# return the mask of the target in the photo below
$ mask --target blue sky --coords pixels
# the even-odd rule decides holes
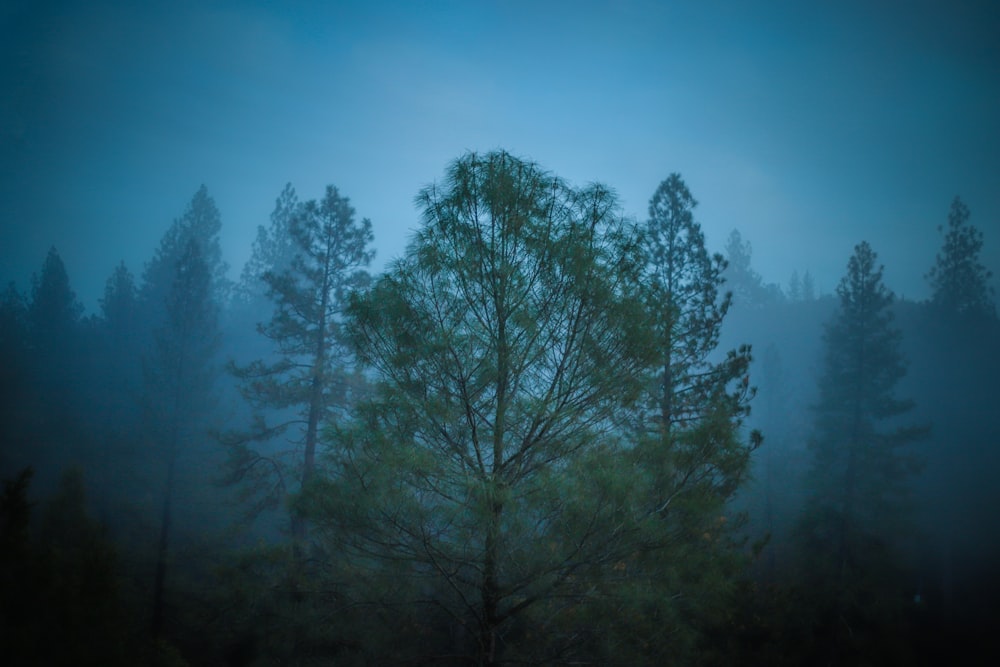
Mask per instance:
[[[106,277],[121,259],[138,275],[163,232],[204,182],[222,211],[224,252],[236,275],[284,183],[292,181],[302,198],[316,198],[333,183],[373,225],[378,249],[375,269],[400,252],[420,219],[412,201],[421,187],[441,177],[447,164],[467,150],[508,149],[577,184],[600,180],[618,191],[625,213],[644,220],[650,195],[671,172],[680,172],[695,196],[710,249],[720,251],[734,227],[753,245],[755,267],[770,281],[786,284],[792,270],[811,270],[821,291],[832,291],[855,244],[867,239],[881,256],[890,288],[911,299],[928,296],[924,275],[933,261],[951,199],[960,194],[986,237],[983,260],[1000,274],[1000,4],[984,2],[544,2],[97,2],[15,2],[0,10],[0,77],[0,280],[15,279],[23,291],[54,243],[88,312],[94,311]]]

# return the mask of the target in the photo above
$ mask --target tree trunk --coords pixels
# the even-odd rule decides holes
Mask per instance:
[[[165,581],[167,565],[168,544],[171,525],[172,501],[176,462],[176,449],[172,447],[168,463],[167,480],[162,511],[160,536],[157,553],[157,559],[154,586],[153,612],[151,627],[153,639],[159,638],[162,631]]]
[[[486,538],[483,575],[481,594],[483,609],[479,642],[480,648],[479,664],[489,667],[499,664],[497,655],[496,634],[500,623],[499,612],[500,589],[497,570],[499,528],[503,505],[497,497],[498,490],[493,482],[490,487],[491,499]]]

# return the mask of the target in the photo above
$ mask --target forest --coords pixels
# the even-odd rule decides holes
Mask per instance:
[[[960,197],[941,203],[938,254],[925,260],[930,299],[908,302],[884,282],[878,250],[859,237],[834,293],[818,293],[808,269],[781,285],[766,282],[754,268],[751,242],[734,229],[724,249],[707,249],[693,194],[677,172],[661,182],[642,221],[625,215],[611,186],[574,186],[529,160],[496,151],[461,155],[415,197],[420,221],[404,252],[375,274],[373,227],[335,186],[302,196],[288,183],[262,218],[251,256],[233,281],[219,242],[223,216],[205,185],[184,203],[142,267],[111,266],[98,312],[85,314],[55,240],[28,287],[9,283],[0,300],[0,662],[15,665],[903,665],[993,664],[1000,656],[1000,520],[999,332],[991,272],[979,259],[985,237]]]

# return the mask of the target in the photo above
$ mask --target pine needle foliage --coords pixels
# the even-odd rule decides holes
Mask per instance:
[[[466,155],[451,165],[444,185],[426,187],[417,199],[425,221],[406,253],[367,292],[351,301],[349,326],[359,357],[375,371],[377,395],[361,407],[354,423],[337,430],[330,458],[331,472],[314,493],[312,512],[351,562],[375,572],[405,574],[397,601],[443,614],[461,639],[455,649],[480,664],[494,664],[530,649],[517,639],[522,620],[544,600],[584,594],[579,572],[624,557],[625,535],[636,528],[621,474],[625,409],[638,399],[649,358],[645,316],[636,290],[641,260],[634,227],[620,216],[613,193],[599,184],[576,190],[532,163],[498,152]]]

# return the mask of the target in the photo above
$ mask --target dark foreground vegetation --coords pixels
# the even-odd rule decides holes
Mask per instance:
[[[765,283],[751,265],[751,246],[734,230],[723,255],[709,252],[694,214],[696,203],[679,174],[670,175],[652,196],[646,221],[631,221],[603,185],[575,188],[532,163],[499,152],[463,155],[417,197],[423,222],[404,255],[371,276],[373,231],[333,186],[318,199],[301,202],[291,185],[282,191],[237,284],[232,284],[218,243],[222,217],[204,186],[166,232],[138,278],[123,264],[112,270],[98,314],[84,315],[58,251],[51,249],[27,294],[11,283],[0,299],[0,660],[4,665],[583,665],[934,665],[996,660],[1000,622],[1000,488],[993,481],[1000,464],[1000,332],[987,270],[978,261],[983,238],[957,197],[941,230],[941,251],[928,261],[929,301],[896,300],[874,250],[860,238],[834,294],[817,294],[807,270],[783,287]]]

